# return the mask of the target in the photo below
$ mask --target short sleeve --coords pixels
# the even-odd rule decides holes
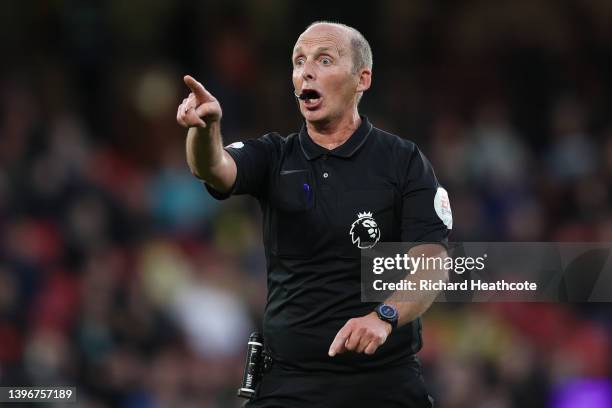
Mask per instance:
[[[439,242],[446,245],[449,233],[452,228],[452,215],[448,195],[445,189],[440,186],[430,162],[414,144],[412,151],[409,155],[408,166],[404,173],[404,179],[402,185],[402,212],[401,239],[405,242]]]
[[[211,196],[219,200],[223,200],[232,195],[249,194],[259,198],[267,194],[268,182],[271,169],[275,165],[277,154],[276,155],[277,147],[280,141],[280,136],[276,134],[267,134],[259,138],[230,144],[224,148],[234,160],[237,168],[237,174],[235,182],[231,189],[225,193],[221,193],[206,183],[204,183],[206,188]]]

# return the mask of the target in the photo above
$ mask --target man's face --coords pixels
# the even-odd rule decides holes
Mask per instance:
[[[317,123],[327,123],[343,116],[348,110],[352,110],[356,102],[356,94],[359,83],[359,75],[353,73],[352,53],[350,47],[349,35],[341,28],[323,24],[317,24],[304,32],[298,39],[294,48],[292,57],[293,69],[292,79],[295,91],[299,95],[305,93],[311,97],[305,100],[298,99],[301,113],[308,122]]]

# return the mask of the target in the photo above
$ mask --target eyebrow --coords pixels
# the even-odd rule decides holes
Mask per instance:
[[[315,50],[315,54],[328,53],[333,49],[330,47],[323,46],[321,47],[317,47]],[[303,52],[302,48],[298,46],[298,47],[295,48],[293,52],[293,56],[295,56],[297,54],[302,54]]]

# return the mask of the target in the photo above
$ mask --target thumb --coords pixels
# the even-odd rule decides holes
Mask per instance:
[[[215,98],[206,90],[202,84],[189,75],[184,75],[184,82],[190,89],[194,94],[200,103],[209,101]]]

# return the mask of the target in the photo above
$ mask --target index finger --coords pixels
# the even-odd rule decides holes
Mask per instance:
[[[198,100],[203,101],[213,100],[214,98],[204,87],[202,84],[189,75],[184,75],[184,82],[190,89],[194,94]]]
[[[337,353],[341,353],[345,351],[345,344],[351,333],[351,329],[346,325],[339,330],[332,343],[329,350],[328,355],[331,357],[335,356]]]

